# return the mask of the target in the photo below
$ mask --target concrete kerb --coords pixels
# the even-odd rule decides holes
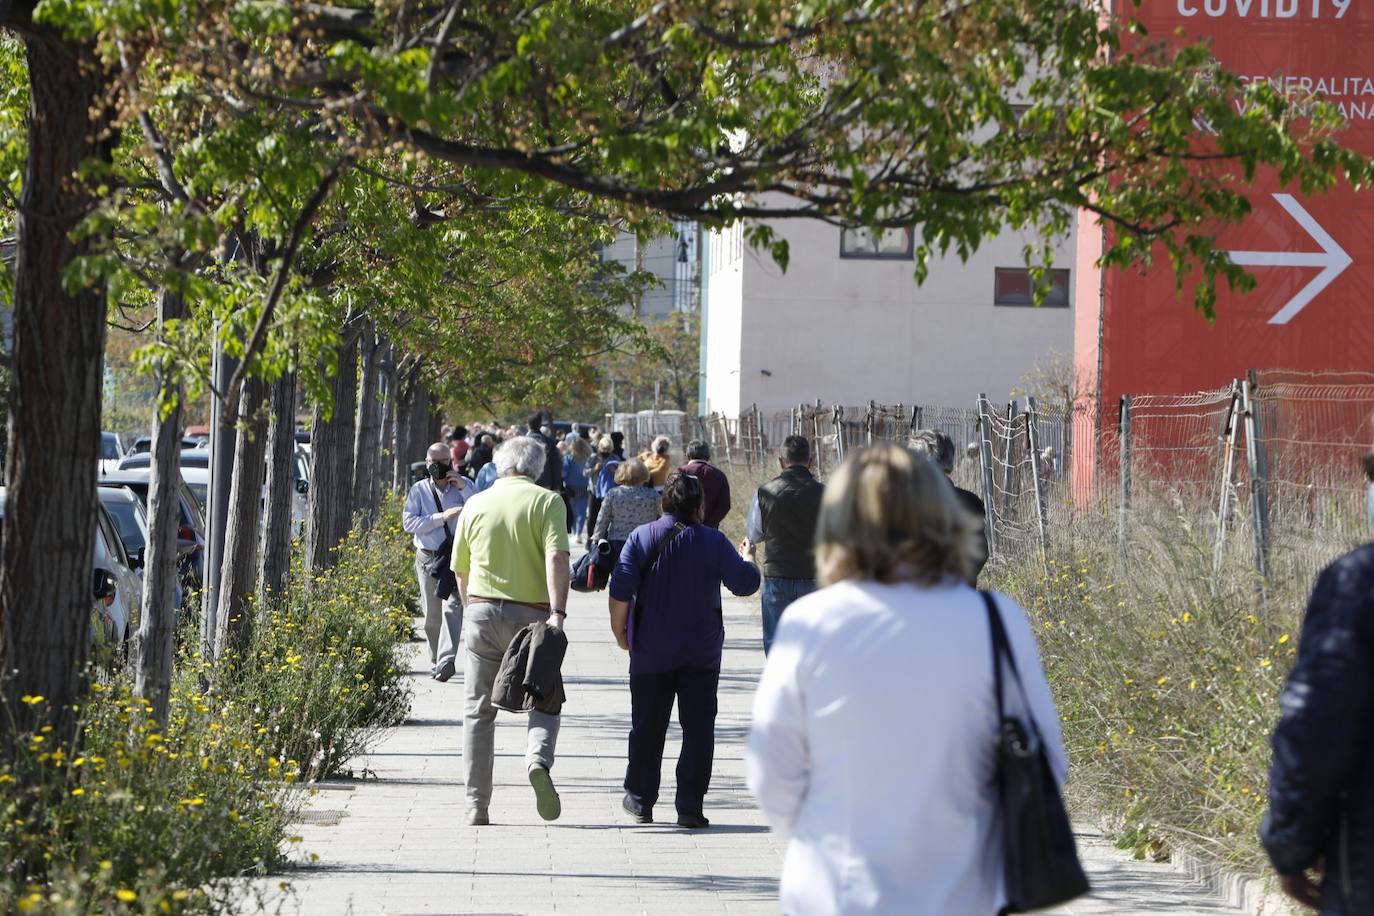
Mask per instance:
[[[1261,879],[1220,866],[1186,845],[1170,845],[1170,864],[1175,868],[1232,906],[1251,916],[1297,916],[1297,912],[1277,889],[1274,879]]]

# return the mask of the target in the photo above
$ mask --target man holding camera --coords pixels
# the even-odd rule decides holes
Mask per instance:
[[[428,448],[425,464],[428,476],[413,485],[407,495],[403,516],[403,529],[412,535],[416,552],[415,569],[420,592],[420,606],[424,614],[424,628],[435,681],[446,682],[455,674],[457,647],[462,628],[463,606],[449,567],[451,549],[459,515],[468,496],[469,484],[452,465],[450,448],[442,442],[436,442]]]

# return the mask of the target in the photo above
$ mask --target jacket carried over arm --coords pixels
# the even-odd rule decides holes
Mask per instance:
[[[535,622],[521,629],[503,656],[492,691],[491,704],[497,708],[514,712],[539,711],[558,716],[566,699],[561,672],[561,667],[568,645],[566,635],[542,622]]]
[[[1270,809],[1261,826],[1260,837],[1277,872],[1290,875],[1309,869],[1324,859],[1323,912],[1374,912],[1374,773],[1370,772],[1374,714],[1374,543],[1349,552],[1320,573],[1310,599],[1300,638],[1298,659],[1280,698],[1281,716],[1272,738],[1273,758],[1270,773]]]

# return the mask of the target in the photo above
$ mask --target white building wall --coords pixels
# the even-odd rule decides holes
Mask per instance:
[[[740,227],[705,234],[705,287],[703,312],[705,400],[701,405],[703,413],[717,412],[732,417],[739,416],[741,406],[749,406],[741,401],[741,348],[743,324],[743,285],[745,261]]]
[[[841,259],[839,229],[820,222],[796,220],[778,223],[775,228],[790,244],[790,267],[784,274],[766,253],[742,249],[739,273],[713,270],[708,278],[707,409],[734,415],[733,407],[756,404],[765,412],[785,410],[803,401],[859,405],[871,400],[886,404],[971,405],[980,391],[1003,400],[1035,363],[1053,353],[1072,354],[1072,308],[994,306],[994,269],[1023,267],[1024,238],[1009,234],[989,241],[965,264],[955,256],[933,259],[924,285],[917,287],[911,260]],[[1074,245],[1071,237],[1056,246],[1055,267],[1072,267]],[[717,345],[738,351],[738,361],[717,356]]]

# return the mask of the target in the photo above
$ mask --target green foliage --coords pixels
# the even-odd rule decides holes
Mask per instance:
[[[22,737],[9,764],[0,768],[0,857],[9,864],[0,876],[0,908],[7,912],[105,913],[226,911],[242,904],[242,885],[216,879],[264,872],[275,865],[310,780],[334,774],[381,728],[403,719],[409,701],[399,656],[410,636],[405,601],[413,584],[410,541],[399,528],[399,506],[389,502],[372,533],[350,537],[340,566],[306,586],[298,586],[262,617],[244,664],[211,670],[186,653],[177,669],[167,729],[159,729],[146,701],[132,696],[126,675],[95,685],[82,712],[83,740],[77,753],[51,746],[44,731]]]
[[[367,746],[380,728],[401,723],[410,704],[398,648],[409,640],[411,628],[407,604],[414,589],[413,556],[409,537],[401,529],[398,508],[389,501],[384,518],[368,530],[357,526],[342,545],[340,563],[308,588],[296,588],[270,608],[255,610],[262,623],[244,660],[225,659],[236,671],[228,692],[261,709],[260,726],[281,737],[275,751],[281,759],[295,761],[305,779],[319,779],[339,774],[344,766]],[[292,578],[297,582],[305,580],[298,563]]]

